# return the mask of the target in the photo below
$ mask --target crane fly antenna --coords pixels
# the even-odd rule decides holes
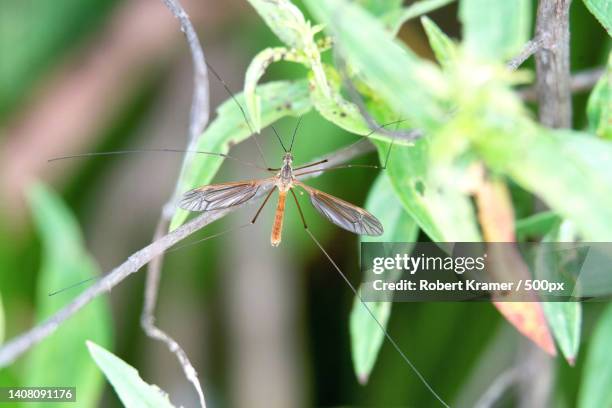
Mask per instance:
[[[70,155],[54,157],[47,160],[49,162],[53,162],[67,159],[87,157],[106,156],[127,154],[140,153],[171,152],[174,153],[190,153],[201,154],[220,157],[237,161],[238,163],[263,170],[267,170],[266,169],[254,163],[248,162],[227,154],[193,150],[162,148],[150,148],[148,149],[143,149],[121,150],[116,151],[94,152],[85,153]]]
[[[287,153],[288,151],[284,145],[284,144],[280,136],[274,127],[275,126],[271,126],[284,151]]]
[[[226,91],[237,105],[246,123],[257,146],[259,154],[263,161],[266,168],[269,168],[264,156],[262,148],[259,142],[252,126],[244,109],[237,99],[234,94],[229,87],[216,71],[207,60],[206,65],[216,78],[222,85]]]
[[[297,123],[292,136],[291,144],[289,150],[290,151],[292,151],[296,135],[298,129],[300,125],[302,119],[302,115],[300,115],[298,119]]]

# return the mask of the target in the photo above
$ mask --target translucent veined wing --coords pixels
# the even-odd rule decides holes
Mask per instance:
[[[180,208],[190,211],[209,211],[222,209],[240,205],[246,203],[255,196],[258,191],[264,191],[272,187],[274,183],[274,178],[266,178],[268,179],[249,180],[251,181],[225,183],[206,185],[189,191],[184,194],[179,204]]]
[[[379,220],[367,211],[361,208],[343,200],[306,185],[300,182],[295,183],[305,189],[309,194],[312,205],[325,217],[334,224],[348,231],[361,235],[377,236],[383,234],[383,227]]]

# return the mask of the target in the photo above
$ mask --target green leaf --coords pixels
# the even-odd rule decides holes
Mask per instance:
[[[391,38],[382,23],[358,5],[346,0],[306,0],[305,3],[316,18],[324,24],[334,38],[338,48],[352,68],[361,75],[369,87],[376,90],[385,102],[404,119],[408,119],[413,126],[427,131],[442,121],[443,111],[438,98],[446,96],[447,84],[436,66],[419,58],[402,44]],[[409,92],[400,91],[408,88]]]
[[[338,126],[352,133],[363,135],[370,134],[370,129],[367,123],[361,115],[357,106],[343,98],[339,90],[339,79],[335,77],[339,74],[335,73],[332,67],[328,67],[326,71],[331,85],[329,94],[327,95],[318,87],[313,78],[310,82],[311,86],[311,100],[315,108],[324,118]],[[375,132],[372,137],[378,137]]]
[[[106,299],[101,297],[93,301],[60,327],[57,332],[37,346],[28,357],[22,386],[77,386],[79,403],[83,406],[96,406],[102,390],[103,382],[99,372],[89,358],[84,346],[85,339],[93,339],[108,346],[111,342],[110,310]],[[67,292],[49,296],[50,292],[64,288],[86,279],[95,278],[98,274],[98,268],[84,247],[84,243],[76,220],[69,210],[57,195],[41,184],[36,184],[28,191],[28,199],[43,246],[42,263],[37,282],[36,311],[37,321],[42,321],[73,300],[74,292]],[[74,406],[71,403],[58,404],[58,406]],[[42,403],[30,406],[46,406]]]
[[[344,0],[328,0],[324,1],[306,0],[305,3],[316,17],[329,29],[339,50],[368,86],[378,92],[381,99],[414,127],[422,130],[427,136],[432,137],[449,121],[448,109],[451,90],[448,80],[437,67],[419,58],[400,43],[390,38],[381,23],[357,5]],[[452,185],[452,178],[443,183],[440,177],[434,177],[429,173],[436,168],[429,165],[432,157],[428,140],[419,140],[411,147],[395,148],[388,166],[388,170],[393,186],[406,209],[428,236],[435,241],[479,241],[480,236],[471,202],[464,192],[460,191]],[[475,77],[472,71],[462,71],[454,75],[459,78],[470,77],[473,83]],[[487,67],[479,71],[492,78],[493,69]],[[473,88],[465,98],[477,99]],[[385,146],[378,144],[380,155],[386,151]],[[343,18],[333,18],[341,13]],[[459,145],[466,143],[458,140]],[[448,134],[455,133],[448,129]]]
[[[612,353],[610,353],[610,344],[612,344],[612,304],[609,304],[599,318],[591,339],[583,371],[582,381],[579,393],[578,404],[578,408],[591,408],[610,407],[612,404],[612,373]]]
[[[272,63],[282,60],[305,63],[306,60],[303,54],[295,50],[290,50],[284,47],[275,47],[273,48],[267,48],[257,54],[250,63],[245,75],[244,96],[245,94],[246,106],[255,132],[260,133],[261,129],[261,98],[256,92],[256,88],[259,80],[263,75],[268,66]]]
[[[603,139],[612,140],[612,51],[609,56],[606,70],[592,91],[588,101],[587,111],[589,131],[596,134]]]
[[[402,19],[404,22],[417,17],[431,12],[449,4],[456,0],[421,0],[413,3],[409,6],[403,9],[402,15]]]
[[[248,0],[249,2],[264,20],[268,26],[281,41],[291,48],[302,49],[307,42],[312,41],[313,34],[320,30],[316,27],[312,27],[305,19],[299,8],[287,0]]]
[[[381,222],[384,228],[384,233],[379,236],[360,236],[360,242],[415,242],[418,234],[418,226],[404,209],[400,201],[398,200],[388,175],[383,171],[378,176],[369,192],[364,208],[377,217]]]
[[[387,15],[390,13],[400,11],[402,7],[403,0],[387,0],[383,1],[377,0],[356,0],[355,2],[375,16],[380,17]]]
[[[267,83],[258,87],[257,92],[261,97],[262,102],[261,113],[261,124],[266,126],[285,116],[299,116],[309,111],[311,107],[307,80],[299,81],[279,81]],[[216,118],[199,138],[198,143],[194,150],[221,153],[227,153],[231,146],[248,138],[252,134],[243,116],[239,106],[230,98],[218,108]],[[194,154],[183,167],[180,177],[179,191],[184,192],[202,185],[210,183],[223,162],[223,158],[214,156]],[[178,208],[169,227],[171,231],[184,223],[190,212]],[[241,106],[244,106],[244,98],[242,93],[235,96]]]
[[[412,19],[426,14],[445,6],[455,1],[456,0],[422,0],[413,3],[409,6],[405,8],[396,9],[387,13],[387,14],[383,16],[383,21],[385,21],[390,28],[390,30],[395,34],[397,33],[403,24]]]
[[[481,241],[474,212],[468,197],[450,188],[441,188],[432,183],[428,173],[429,143],[427,139],[423,138],[416,141],[412,147],[394,146],[387,166],[387,170],[393,186],[397,195],[407,211],[432,241],[442,242]],[[384,158],[388,149],[388,143],[376,142],[380,156]]]
[[[112,385],[120,399],[125,407],[149,408],[169,408],[173,407],[168,398],[167,394],[155,385],[150,385],[142,380],[137,370],[107,350],[88,340],[87,345],[92,358],[105,375],[108,380]]]
[[[389,141],[389,136],[377,132],[373,134],[369,125],[363,117],[357,106],[353,103],[344,99],[340,91],[340,84],[341,80],[338,72],[332,66],[325,66],[326,76],[328,79],[330,93],[326,95],[317,84],[312,75],[310,77],[311,100],[315,108],[324,118],[338,126],[352,133],[360,135],[366,135],[373,140],[378,140]],[[379,124],[382,126],[397,121],[398,116],[390,111],[388,107],[381,101],[369,101],[369,109],[375,104],[375,109],[370,109],[371,113],[375,110],[383,117],[394,117],[395,119]],[[411,142],[401,141],[396,140],[396,144],[401,145],[411,144]]]
[[[363,385],[367,384],[370,375],[385,337],[381,329],[361,302],[356,296],[353,302],[350,320],[351,349],[353,361],[353,367],[359,383]],[[391,312],[392,302],[365,302],[378,321],[386,328]]]
[[[580,302],[541,302],[547,322],[563,354],[570,365],[574,365],[580,343],[582,315],[582,306]],[[536,262],[535,275],[537,279],[554,279],[559,282],[559,276],[565,276],[563,273],[563,266],[556,255],[551,249],[550,245],[555,242],[561,242],[565,241],[562,230],[567,229],[558,224],[555,228],[545,235],[541,242],[545,244],[540,246],[536,255]],[[563,252],[567,257],[567,249]],[[567,286],[572,282],[566,282]]]
[[[569,364],[573,366],[577,355],[580,343],[580,336],[582,316],[582,308],[579,302],[574,301],[572,302],[541,302],[546,319],[557,342],[562,352]]]
[[[5,330],[5,320],[4,309],[1,294],[0,296],[0,344],[2,344],[4,340]]]
[[[531,15],[532,9],[531,0],[460,0],[459,16],[463,26],[463,43],[468,51],[473,55],[499,61],[509,59],[519,53],[524,44],[528,41],[531,33]]]
[[[385,230],[384,234],[378,237],[361,236],[361,242],[414,242],[418,234],[418,228],[416,224],[403,208],[401,204],[397,199],[387,175],[382,172],[378,177],[370,191],[365,207],[368,211],[376,216],[381,222]],[[366,384],[384,340],[384,333],[357,297],[355,297],[350,317],[351,348],[353,360],[353,366],[358,379],[361,384]],[[392,302],[367,302],[368,306],[382,325],[386,327],[390,315]]]
[[[556,225],[561,221],[560,217],[555,213],[551,211],[544,211],[516,221],[515,228],[518,241],[523,241],[529,237],[536,237],[545,235]]]
[[[472,129],[471,134],[476,135],[478,151],[491,167],[508,175],[524,188],[535,193],[562,217],[573,221],[577,229],[586,240],[597,241],[609,241],[612,237],[612,143],[578,132],[563,130],[552,131],[517,121],[506,128],[489,129],[479,128]]]
[[[433,21],[426,17],[422,17],[421,22],[424,28],[431,47],[439,63],[446,68],[450,67],[458,58],[458,52],[457,45],[443,32],[440,29]]]
[[[612,35],[612,2],[609,0],[584,0],[585,4],[589,10],[596,18],[606,30],[611,37]]]
[[[301,62],[308,66],[314,76],[317,85],[325,95],[329,96],[328,86],[321,60],[319,46],[315,40],[315,35],[323,28],[319,26],[311,26],[310,22],[306,21],[301,11],[288,0],[249,0],[253,6],[271,29],[291,50],[287,50],[288,59]],[[254,61],[254,67],[248,72],[245,81],[245,94],[247,98],[247,108],[258,133],[260,130],[260,116],[259,107],[260,99],[255,97],[254,86],[263,73],[259,65],[265,64],[265,61]],[[264,59],[263,55],[255,58]]]

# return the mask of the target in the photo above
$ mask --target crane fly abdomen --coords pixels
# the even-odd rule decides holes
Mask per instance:
[[[286,191],[279,190],[279,194],[277,207],[274,220],[271,236],[271,245],[276,247],[280,244],[282,235],[282,229],[284,217],[285,208],[286,200]]]

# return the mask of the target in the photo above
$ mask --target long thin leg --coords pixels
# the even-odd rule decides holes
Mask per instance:
[[[319,161],[303,165],[293,169],[295,171],[310,167],[312,167],[318,165],[323,164],[328,162],[328,159],[324,159]]]
[[[387,339],[425,386],[441,403],[445,408],[450,408],[433,389],[424,377],[411,361],[404,353],[382,324],[377,318],[369,306],[365,302],[355,287],[319,242],[308,228],[301,207],[292,188],[291,192],[301,217],[303,225],[305,230],[313,241],[319,248],[349,287],[354,294],[378,326]]]
[[[296,195],[293,189],[290,189],[292,195],[297,206],[303,225],[305,229],[308,229],[302,210]]]
[[[276,188],[272,188],[258,209],[254,217],[249,223],[227,229],[218,233],[214,234],[208,236],[186,244],[170,249],[165,253],[173,252],[202,242],[225,234],[236,230],[251,226],[255,223],[261,212],[271,196],[275,189]]]
[[[268,201],[272,194],[275,190],[276,189],[274,186],[266,196],[263,202],[257,211],[255,215],[251,221],[251,225],[255,223],[261,212]]]
[[[357,164],[348,164],[346,165],[341,165],[327,168],[323,169],[317,169],[300,172],[294,174],[295,178],[303,175],[321,172],[326,172],[332,170],[351,168],[369,168],[385,170],[385,167],[375,165]]]
[[[334,268],[346,283],[368,313],[372,318],[392,346],[425,386],[432,394],[444,407],[449,408],[449,407],[441,397],[434,391],[432,387],[408,357],[404,353],[396,342],[389,333],[384,326],[377,318],[371,309],[363,299],[359,293],[359,292],[323,247],[319,241],[318,241],[307,227],[305,230],[313,241],[323,253]]]
[[[397,135],[397,129],[400,122],[396,120],[394,132],[395,130],[394,136],[392,139],[391,143],[386,155],[384,164],[382,168],[382,169],[386,169],[390,157],[391,151],[394,145]]]
[[[382,168],[383,170],[387,168],[387,165],[390,157],[391,151],[393,147],[395,142],[396,137],[395,135],[392,139],[392,140],[386,154],[384,163]]]
[[[370,140],[369,136],[379,130],[391,125],[395,125],[395,131],[391,140],[391,142],[386,154],[384,163],[382,167],[378,166],[375,167],[383,170],[387,168],[388,160],[389,160],[391,151],[393,147],[398,136],[397,133],[397,128],[399,124],[405,121],[400,119],[395,121],[386,123],[381,125],[371,132],[363,137]],[[363,139],[355,143],[355,144],[365,140]]]
[[[389,160],[391,151],[394,145],[397,135],[395,134],[392,139],[388,150],[385,156],[385,160],[383,166],[373,165],[350,164],[332,167],[320,170],[314,170],[297,173],[294,175],[297,176],[337,169],[350,168],[357,167],[378,169],[385,170]],[[406,120],[399,120],[391,122],[382,125],[368,134],[363,136],[360,140],[348,146],[347,149],[371,139],[368,137],[381,128],[395,124],[397,130],[397,126]],[[295,168],[294,171],[296,171],[317,165],[326,163],[329,159],[324,159],[319,161]]]
[[[227,229],[219,232],[191,242],[173,248],[166,251],[166,253],[174,252],[203,242],[211,239],[216,238],[227,233],[234,231],[253,225],[250,221],[249,223]]]
[[[326,163],[330,160],[328,159],[325,159],[315,162],[304,165],[298,167],[293,169],[295,171],[314,166]],[[268,168],[265,170],[275,172],[273,171],[278,171],[281,169],[279,168]]]

